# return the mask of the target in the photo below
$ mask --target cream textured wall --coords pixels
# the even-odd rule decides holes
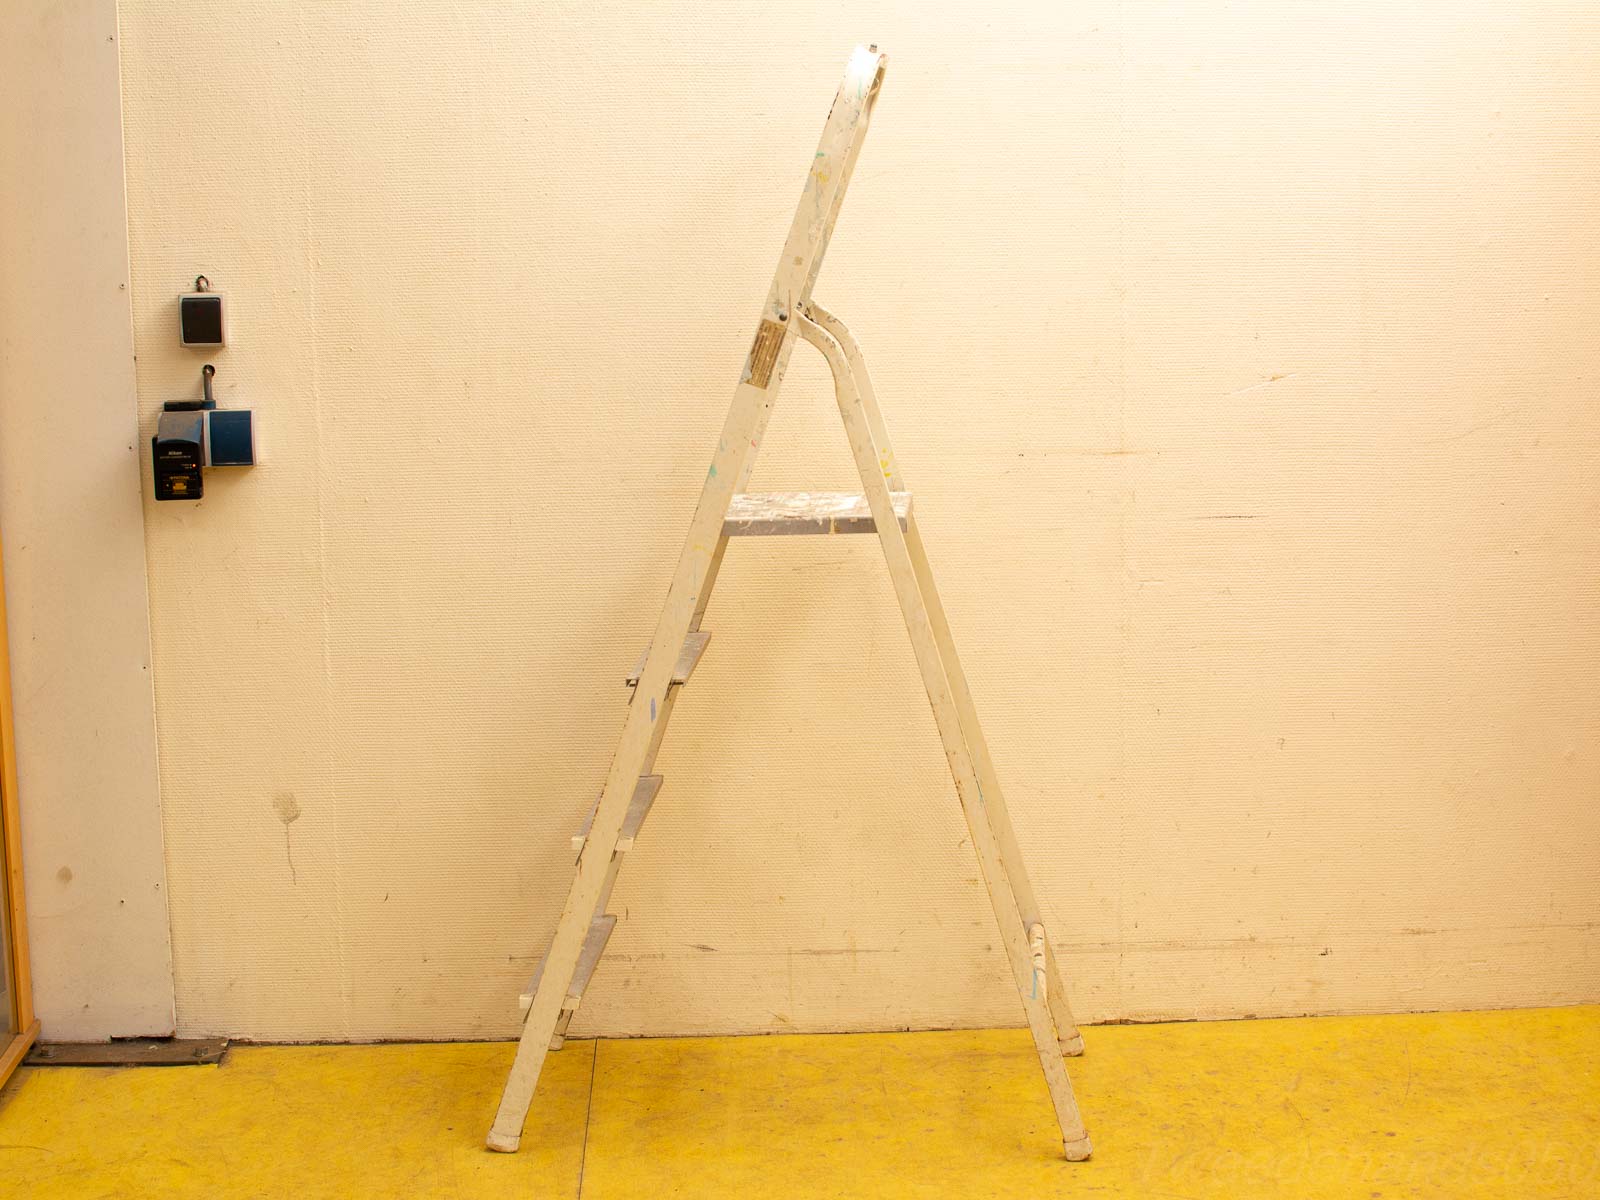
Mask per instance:
[[[174,998],[164,871],[139,462],[144,456],[136,413],[115,0],[21,0],[0,5],[0,529],[3,533],[25,878],[35,1003],[45,1039],[70,1041],[173,1032]]]
[[[174,345],[174,298],[201,271],[230,297],[235,345],[216,355],[220,401],[257,409],[266,459],[254,472],[210,475],[202,504],[145,506],[180,1028],[271,1038],[502,1036],[571,881],[570,835],[601,781],[626,702],[619,678],[649,633],[829,101],[853,43],[880,41],[892,66],[817,297],[849,320],[866,348],[1076,1004],[1087,1020],[1556,1003],[1600,998],[1600,623],[1597,449],[1600,20],[1591,4],[739,4],[237,3],[206,8],[123,0],[125,109],[141,413],[197,391],[201,358]],[[660,761],[667,783],[611,906],[623,918],[577,1029],[643,1033],[1008,1024],[1019,1017],[936,737],[874,541],[817,539],[736,544],[706,624],[715,635]],[[758,487],[849,486],[851,468],[820,360],[800,351],[755,476]]]

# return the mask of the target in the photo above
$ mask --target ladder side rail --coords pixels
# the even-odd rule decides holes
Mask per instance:
[[[782,377],[776,366],[792,347],[783,327],[774,351],[758,329],[694,514],[676,572],[634,694],[632,711],[657,710],[666,702],[671,670],[682,642],[704,612],[726,544],[721,528],[738,480],[747,478]],[[856,48],[825,125],[768,297],[767,311],[780,319],[775,324],[786,327],[789,319],[788,302],[797,279],[804,279],[809,290],[844,195],[845,175],[840,168],[858,152],[886,64],[886,56]],[[618,771],[633,722],[631,716],[600,803],[603,811],[613,791],[630,790],[639,771]],[[764,355],[775,354],[772,375],[765,374]],[[647,740],[658,747],[659,735]]]
[[[675,578],[634,696],[635,705],[649,695],[659,704],[667,699],[661,681],[649,680],[651,662],[665,649],[670,665],[693,623],[680,624],[673,602],[679,583],[690,583],[691,623],[703,615],[709,592],[726,543],[721,526],[733,495],[749,477],[793,341],[787,336],[791,296],[808,296],[845,194],[847,167],[858,154],[886,65],[886,56],[858,48],[851,59],[826,123],[768,295],[767,303],[693,517]],[[618,774],[614,764],[607,781],[607,794]]]
[[[1043,915],[1036,899],[966,676],[962,667],[916,520],[908,521],[904,536],[943,662],[964,735],[973,756],[978,782],[982,788],[989,820],[998,840],[1002,860],[1026,928],[1044,924]],[[812,301],[806,307],[805,314],[841,345],[874,441],[880,468],[891,490],[908,490],[891,445],[861,349],[845,323]],[[1045,943],[1049,1003],[1058,1028],[1061,1052],[1072,1057],[1083,1053],[1083,1040],[1072,1014],[1062,971],[1048,937]]]
[[[1029,928],[1023,924],[997,842],[985,812],[988,799],[979,783],[906,542],[895,513],[866,415],[853,381],[850,365],[839,343],[802,312],[795,317],[800,334],[822,352],[833,375],[837,401],[912,643],[990,897],[1062,1134],[1066,1156],[1074,1161],[1089,1157],[1090,1144],[1059,1049],[1058,1034],[1034,960]]]
[[[791,313],[809,300],[828,248],[885,74],[887,58],[872,48],[857,48],[849,64],[807,178],[807,184],[795,216],[764,311],[786,329]],[[795,339],[784,337],[773,366],[773,393],[784,376]],[[830,136],[836,114],[848,114],[851,122],[847,137]],[[739,475],[737,491],[746,491],[754,465],[754,455]],[[770,406],[762,412],[753,442],[760,444],[772,411]],[[825,215],[820,206],[824,193],[828,195]],[[808,209],[807,198],[815,198]]]
[[[611,870],[617,840],[638,775],[660,736],[655,727],[666,703],[676,657],[697,613],[722,537],[722,525],[738,479],[745,478],[776,393],[790,345],[788,301],[813,279],[842,195],[843,165],[880,84],[886,59],[881,55],[858,48],[851,60],[824,129],[769,295],[767,306],[732,401],[628,713],[563,912],[559,920],[486,1144],[495,1151],[514,1152],[519,1146],[527,1111],[560,1019],[561,1006]]]
[[[719,473],[714,463],[709,472],[632,700],[618,747],[610,767],[589,835],[579,855],[575,877],[545,960],[545,968],[523,1026],[517,1051],[487,1143],[494,1150],[515,1152],[548,1047],[556,1034],[561,1008],[589,927],[599,908],[629,800],[652,747],[659,744],[657,723],[668,700],[673,669],[704,589],[738,471],[750,447],[749,435],[764,393],[741,382],[726,421],[719,456],[729,459],[730,470]]]
[[[719,537],[717,548],[711,558],[690,623],[690,630],[699,630],[722,564],[728,541],[727,535]],[[677,700],[683,689],[679,687],[669,688],[656,724],[657,728],[648,748],[640,773],[645,776],[651,773]],[[614,888],[624,855],[614,852],[596,908],[597,912],[604,912]],[[549,1045],[551,1051],[561,1050],[575,1012],[569,1009],[562,1009]]]
[[[614,852],[609,863],[600,894],[595,905],[595,911],[597,915],[605,911],[622,863],[626,855],[620,852]],[[559,1012],[555,1026],[548,1043],[548,1049],[552,1051],[560,1050],[564,1044],[569,1026],[576,1010],[562,1006]],[[541,977],[541,989],[544,982]]]

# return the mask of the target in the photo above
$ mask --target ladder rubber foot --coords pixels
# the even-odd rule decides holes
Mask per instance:
[[[1085,1047],[1081,1033],[1075,1033],[1070,1037],[1060,1039],[1059,1044],[1060,1053],[1067,1057],[1078,1057],[1084,1053]]]
[[[1064,1142],[1064,1151],[1066,1159],[1073,1162],[1085,1161],[1090,1158],[1092,1151],[1089,1137],[1086,1132],[1079,1139]]]
[[[512,1136],[503,1136],[491,1130],[486,1140],[486,1145],[489,1150],[501,1153],[516,1153],[520,1145],[520,1135]]]

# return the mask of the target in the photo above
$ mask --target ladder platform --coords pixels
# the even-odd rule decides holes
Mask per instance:
[[[789,493],[738,493],[733,496],[723,526],[723,536],[816,535],[877,532],[866,496],[860,494],[825,492],[793,492]],[[902,529],[906,528],[912,506],[912,495],[908,492],[890,492],[891,502]]]
[[[685,684],[693,672],[704,652],[711,636],[710,631],[690,630],[683,644],[670,681],[674,685]],[[649,650],[648,646],[640,655],[626,679],[626,685],[630,687],[636,686],[642,673]]]
[[[648,775],[638,778],[616,845],[616,851],[627,851],[632,848],[638,832],[663,782],[663,777],[659,775]],[[580,832],[572,837],[573,852],[581,852],[590,832],[600,799],[596,797]]]
[[[562,1011],[575,1011],[579,1006],[584,991],[597,966],[606,944],[617,922],[617,916],[604,914],[596,917],[592,923],[579,955],[573,977],[561,1006]],[[542,960],[531,978],[526,991],[519,998],[519,1009],[525,1013],[530,1009],[544,971],[544,961]]]

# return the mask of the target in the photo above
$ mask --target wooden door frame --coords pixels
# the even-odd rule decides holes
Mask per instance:
[[[4,588],[3,546],[0,542],[0,865],[3,869],[3,890],[6,907],[11,1000],[10,1027],[19,1031],[13,1034],[0,1033],[5,1040],[0,1049],[0,1086],[6,1082],[36,1038],[40,1027],[34,1013],[28,950],[28,935],[22,869],[22,854],[9,653]]]

